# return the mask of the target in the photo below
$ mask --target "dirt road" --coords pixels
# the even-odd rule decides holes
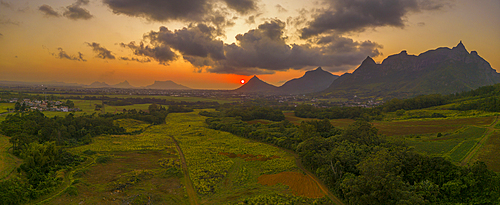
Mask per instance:
[[[188,195],[189,199],[191,205],[198,205],[198,198],[192,182],[190,178],[186,161],[183,153],[176,139],[172,136],[170,136],[174,142],[175,144],[181,160],[182,168],[185,177],[185,181],[186,191]]]

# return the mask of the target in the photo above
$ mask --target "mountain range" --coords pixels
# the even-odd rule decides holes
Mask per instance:
[[[443,47],[427,51],[418,55],[408,55],[407,51],[402,51],[398,54],[392,55],[385,59],[378,65],[369,55],[353,73],[346,73],[339,77],[334,75],[319,68],[313,71],[308,71],[301,78],[290,80],[280,87],[273,86],[262,81],[255,76],[246,84],[234,91],[241,92],[261,92],[277,94],[297,94],[318,92],[321,96],[338,97],[385,97],[389,98],[398,97],[402,98],[425,94],[448,94],[471,90],[483,86],[500,83],[500,74],[495,71],[487,61],[480,57],[476,51],[468,52],[461,41],[457,46],[450,48]]]
[[[285,83],[279,87],[269,84],[261,80],[256,76],[252,77],[247,83],[243,85],[239,88],[233,91],[247,93],[255,93],[278,94],[303,94],[317,92],[324,90],[329,87],[333,81],[339,77],[328,72],[323,70],[320,66],[316,69],[311,71],[307,71],[302,77],[290,80]]]
[[[329,88],[323,91],[323,95],[336,96],[354,95],[368,97],[410,97],[422,94],[448,94],[476,89],[478,87],[500,83],[500,74],[495,71],[488,62],[479,56],[477,52],[473,51],[469,53],[461,41],[456,47],[450,48],[442,47],[434,50],[430,50],[418,55],[408,55],[406,51],[387,57],[381,64],[377,64],[372,58],[367,57],[357,69],[352,73],[347,73],[341,76],[331,84]]]

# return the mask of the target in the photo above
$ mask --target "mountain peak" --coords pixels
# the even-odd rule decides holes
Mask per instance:
[[[376,65],[376,63],[370,56],[366,56],[368,57],[362,62],[361,66],[364,65]]]
[[[462,42],[461,40],[457,46],[453,48],[453,50],[458,49],[459,50],[463,50],[467,51],[463,43]]]
[[[315,71],[324,71],[321,67],[317,67],[319,68],[315,69]]]

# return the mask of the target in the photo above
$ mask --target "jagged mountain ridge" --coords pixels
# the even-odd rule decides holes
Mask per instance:
[[[387,57],[381,64],[377,64],[372,58],[368,57],[362,63],[352,74],[348,73],[341,76],[330,85],[330,87],[323,92],[326,95],[336,95],[343,96],[350,95],[380,97],[409,97],[421,94],[430,94],[434,93],[447,94],[470,90],[483,86],[500,83],[500,74],[495,71],[486,60],[482,58],[474,51],[468,52],[461,41],[456,47],[450,48],[443,47],[425,52],[417,56],[413,55],[408,55],[406,51]]]

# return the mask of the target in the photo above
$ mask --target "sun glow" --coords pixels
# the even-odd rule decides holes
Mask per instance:
[[[243,80],[242,78],[240,81],[241,84],[244,84],[245,82],[244,78]]]

